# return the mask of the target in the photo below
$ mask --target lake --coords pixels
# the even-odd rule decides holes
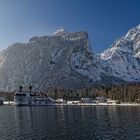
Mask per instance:
[[[5,106],[0,106],[0,140],[126,140],[131,140],[140,139],[140,106],[118,106],[120,107],[112,106],[49,106],[27,107]]]

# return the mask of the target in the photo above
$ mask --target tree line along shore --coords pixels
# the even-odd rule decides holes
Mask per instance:
[[[81,98],[88,97],[94,99],[99,96],[101,96],[112,99],[113,100],[118,100],[118,102],[126,102],[133,103],[131,102],[140,103],[140,83],[135,83],[133,84],[122,85],[114,86],[109,86],[103,87],[105,86],[98,87],[81,89],[75,90],[71,90],[59,89],[53,88],[49,89],[45,92],[41,92],[38,94],[47,95],[55,99],[62,98],[66,100],[80,100]],[[13,101],[14,99],[14,92],[0,92],[0,96],[4,97],[5,101]]]

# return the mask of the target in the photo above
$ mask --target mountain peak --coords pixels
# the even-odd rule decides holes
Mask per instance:
[[[90,46],[87,32],[82,31],[76,32],[66,32],[64,28],[61,28],[56,32],[52,35],[40,37],[36,36],[30,39],[29,43],[23,43],[13,44],[10,48],[0,53],[0,91],[15,91],[22,84],[23,86],[32,85],[36,91],[45,91],[45,92],[49,89],[68,89],[72,90],[85,88],[103,85],[116,84],[132,82],[140,82],[140,25],[137,26],[129,30],[129,31],[125,37],[124,36],[113,43],[112,47],[107,50],[99,55],[94,55]]]
[[[135,39],[137,36],[138,35],[140,34],[140,23],[139,25],[129,30],[127,34],[126,33],[125,38],[131,40],[131,41]]]
[[[140,30],[140,23],[136,28]]]
[[[61,28],[59,28],[55,33],[54,31],[53,35],[62,35],[68,33],[62,26]]]

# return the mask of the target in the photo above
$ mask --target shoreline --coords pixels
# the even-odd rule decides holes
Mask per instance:
[[[116,104],[112,104],[108,103],[110,104],[106,103],[70,103],[72,104],[59,103],[61,104],[57,103],[56,104],[46,105],[31,105],[32,106],[140,106],[140,104],[138,103],[124,103]],[[9,102],[5,101],[4,101],[3,105],[6,106],[10,105],[11,106],[15,106],[14,102],[12,101],[7,101]],[[29,106],[29,105],[25,105],[25,106]]]

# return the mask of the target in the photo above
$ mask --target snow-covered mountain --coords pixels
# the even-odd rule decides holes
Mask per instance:
[[[90,45],[87,33],[85,32],[80,32],[70,33],[62,29],[59,30],[50,36],[46,36],[40,37],[36,36],[30,39],[28,43],[16,43],[12,45],[8,48],[4,50],[0,53],[0,91],[14,91],[18,89],[20,85],[27,87],[32,84],[34,91],[44,91],[49,88],[70,89],[75,89],[84,88],[102,85],[113,84],[117,84],[123,82],[140,82],[140,25],[128,31],[127,35],[114,42],[111,48],[110,48],[99,55],[94,54]]]
[[[39,91],[45,91],[48,87],[52,88],[71,89],[78,88],[82,88],[92,86],[95,81],[97,85],[100,80],[100,75],[97,68],[96,58],[92,51],[88,38],[88,36],[86,32],[69,33],[61,29],[55,33],[51,36],[35,37],[31,38],[28,43],[20,44],[22,43],[17,43],[12,45],[7,49],[0,53],[0,91],[13,91],[18,89],[20,85],[25,87],[31,84],[34,90]]]
[[[129,30],[127,34],[123,37],[115,41],[111,47],[102,53],[101,52],[100,59],[102,60],[100,60],[102,67],[104,70],[105,75],[110,75],[118,77],[118,78],[128,82],[140,82],[140,25],[136,27]]]

